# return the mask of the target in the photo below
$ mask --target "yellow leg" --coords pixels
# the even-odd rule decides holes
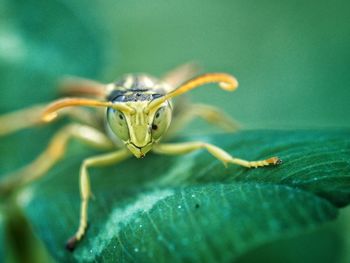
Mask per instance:
[[[206,121],[212,124],[218,125],[218,126],[227,131],[232,132],[237,130],[239,126],[235,121],[224,112],[219,109],[215,107],[203,104],[194,104],[191,108],[191,109],[194,113],[195,116],[198,116],[202,118]]]
[[[102,84],[98,82],[92,80],[76,77],[70,77],[70,76],[62,79],[59,84],[59,90],[62,95],[67,96],[76,96],[91,97],[96,98],[103,99],[107,96],[108,92],[107,85]]]
[[[175,115],[172,121],[172,124],[169,129],[167,133],[167,137],[171,137],[184,127],[188,123],[194,119],[194,118],[199,117],[212,124],[218,126],[224,130],[229,132],[233,132],[238,130],[239,126],[237,122],[236,122],[229,116],[226,113],[215,107],[203,104],[191,104],[187,105],[181,105],[181,109],[179,111],[178,115]]]
[[[194,77],[198,72],[199,70],[199,66],[192,62],[189,62],[174,69],[166,74],[162,79],[165,82],[171,86],[169,90],[166,90],[166,94],[170,92],[183,83],[189,79]]]
[[[41,125],[47,123],[42,121],[42,115],[48,105],[37,105],[32,107],[17,111],[4,114],[0,116],[0,136],[4,136],[15,132],[23,129]],[[62,111],[62,116],[66,115],[77,121],[91,126],[98,127],[99,125],[98,121],[95,115],[90,112],[83,109],[70,108]]]
[[[185,142],[187,143],[167,144],[161,144],[153,146],[153,151],[157,153],[164,154],[168,154],[175,155],[182,154],[194,151],[194,150],[205,149],[211,154],[218,159],[223,162],[226,167],[227,163],[231,163],[235,164],[249,168],[256,167],[254,168],[271,165],[276,165],[281,163],[281,160],[277,157],[272,157],[264,160],[254,161],[248,161],[241,159],[235,158],[223,150],[218,147],[208,143],[202,142]]]
[[[5,177],[7,178],[0,184],[0,195],[7,194],[18,187],[28,183],[37,179],[44,175],[48,170],[64,156],[69,139],[74,138],[78,139],[85,143],[90,145],[95,148],[104,149],[108,150],[115,147],[112,141],[101,132],[91,127],[77,124],[71,124],[64,127],[53,136],[46,150],[37,157],[34,161],[13,174]]]
[[[80,174],[80,184],[81,200],[81,204],[80,221],[78,229],[74,236],[69,239],[66,244],[66,248],[71,251],[75,248],[76,244],[81,240],[84,235],[86,231],[88,219],[88,202],[91,195],[90,184],[89,180],[88,167],[98,167],[110,165],[121,161],[125,159],[131,155],[131,154],[127,149],[123,149],[112,153],[105,154],[100,156],[85,159],[81,167]]]
[[[0,136],[2,136],[15,132],[19,130],[37,125],[41,123],[40,119],[41,119],[40,113],[43,108],[43,107],[38,105],[24,110],[20,110],[2,115],[0,117]]]

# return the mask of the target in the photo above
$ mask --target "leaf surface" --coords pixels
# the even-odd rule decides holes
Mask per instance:
[[[339,208],[349,203],[350,146],[348,131],[300,131],[296,132],[278,131],[250,131],[237,134],[194,138],[186,138],[182,140],[204,140],[218,145],[239,157],[253,159],[260,159],[276,155],[280,156],[285,162],[278,167],[269,167],[257,169],[247,169],[232,165],[226,168],[204,150],[181,156],[162,156],[150,155],[143,159],[131,159],[112,167],[101,169],[91,169],[92,187],[96,199],[90,202],[90,226],[86,236],[73,254],[64,250],[64,244],[67,238],[73,234],[78,224],[79,204],[78,175],[80,163],[84,156],[95,154],[97,152],[79,153],[84,149],[74,143],[67,158],[54,168],[46,178],[24,189],[18,199],[35,230],[58,261],[120,260],[126,262],[138,261],[151,262],[157,259],[160,263],[170,259],[174,262],[187,261],[200,262],[204,260],[224,262],[232,260],[261,244],[275,240],[284,239],[315,228],[319,225],[335,218]]]

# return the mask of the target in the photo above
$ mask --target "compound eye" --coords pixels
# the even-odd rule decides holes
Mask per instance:
[[[171,112],[169,108],[170,107],[160,107],[162,108],[158,109],[154,116],[153,122],[152,125],[152,137],[157,140],[158,139],[164,134],[169,126],[171,119]]]
[[[121,140],[126,141],[129,139],[129,131],[127,122],[124,114],[120,111],[112,108],[108,108],[107,113],[107,122],[111,129]]]

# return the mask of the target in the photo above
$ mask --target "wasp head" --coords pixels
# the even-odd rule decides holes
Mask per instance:
[[[123,105],[124,110],[116,109],[122,107],[110,107],[107,111],[107,122],[112,131],[118,138],[122,140],[128,149],[138,158],[145,156],[146,153],[152,149],[153,144],[159,141],[166,132],[171,122],[171,103],[167,100],[154,106],[154,102],[160,99],[163,95],[155,92],[154,89],[131,89],[129,88],[124,91],[120,89],[116,92],[117,96],[112,99],[113,104],[118,105]]]

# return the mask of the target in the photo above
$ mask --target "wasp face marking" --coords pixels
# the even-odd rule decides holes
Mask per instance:
[[[107,121],[111,129],[125,144],[128,149],[138,158],[143,157],[148,151],[152,149],[153,144],[158,141],[165,133],[170,124],[171,118],[171,104],[167,101],[158,107],[151,110],[148,109],[149,103],[165,95],[165,91],[164,84],[151,77],[144,75],[128,75],[114,85],[116,86],[107,98],[114,103],[122,103],[133,109],[132,113],[122,112],[111,109],[107,110]]]

